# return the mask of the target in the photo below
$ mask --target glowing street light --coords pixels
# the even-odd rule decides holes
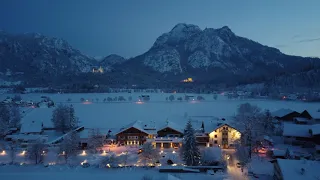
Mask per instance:
[[[4,149],[0,154],[1,155],[3,156],[7,154],[6,153]]]
[[[82,156],[86,156],[87,155],[84,149],[83,152],[81,154]]]

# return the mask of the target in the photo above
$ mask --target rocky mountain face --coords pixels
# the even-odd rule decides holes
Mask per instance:
[[[295,72],[314,61],[314,59],[286,55],[282,53],[277,49],[265,46],[253,41],[236,35],[226,26],[219,29],[208,28],[201,30],[198,26],[186,24],[178,24],[169,32],[164,34],[157,38],[150,50],[142,55],[131,60],[141,64],[138,66],[144,66],[158,73],[164,74],[171,78],[175,78],[192,77],[198,81],[214,83],[231,82],[235,83],[250,78],[269,76],[273,76],[281,72]]]
[[[111,71],[113,68],[113,66],[122,64],[123,63],[128,60],[123,57],[115,54],[110,54],[112,55],[107,56],[104,58],[99,62],[99,66],[103,67],[106,71]]]
[[[162,84],[178,83],[183,79],[190,77],[199,83],[206,84],[219,84],[221,83],[233,85],[241,83],[263,82],[276,77],[281,81],[281,77],[285,73],[287,77],[294,76],[300,77],[299,72],[304,72],[305,67],[310,67],[310,63],[314,67],[320,67],[320,60],[317,58],[307,58],[285,55],[275,48],[265,46],[251,40],[238,36],[230,30],[227,26],[217,29],[210,28],[202,29],[195,25],[181,23],[176,25],[173,29],[157,38],[153,45],[146,53],[130,59],[126,59],[117,55],[110,55],[99,61],[82,54],[81,52],[73,48],[65,41],[61,39],[47,37],[37,34],[30,34],[14,35],[4,32],[0,32],[0,76],[6,74],[24,74],[23,77],[29,80],[35,77],[41,77],[43,81],[55,77],[59,80],[56,81],[64,80],[68,77],[77,76],[79,81],[85,78],[89,81],[96,80],[100,83],[108,83],[112,82],[119,85],[140,84],[155,84],[159,86]],[[93,66],[100,66],[105,70],[104,74],[94,74],[90,73]]]
[[[0,72],[10,76],[22,74],[24,77],[31,78],[39,76],[46,78],[51,78],[58,77],[65,74],[74,74],[85,73],[91,71],[91,67],[97,64],[95,60],[83,54],[79,51],[73,48],[64,40],[56,38],[51,38],[38,34],[32,34],[34,33],[15,35],[1,31],[0,34]]]

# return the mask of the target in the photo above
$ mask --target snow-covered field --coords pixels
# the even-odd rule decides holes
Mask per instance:
[[[29,180],[44,180],[42,179],[51,180],[72,180],[70,179],[83,180],[93,179],[97,180],[114,179],[124,180],[128,179],[133,180],[141,180],[143,176],[148,175],[146,176],[152,177],[153,180],[169,180],[167,173],[159,173],[157,169],[130,168],[116,169],[103,169],[90,167],[88,168],[83,168],[79,166],[73,168],[66,166],[50,166],[46,168],[41,165],[37,166],[4,166],[0,167],[0,178],[4,180],[11,179],[16,180],[20,179]],[[184,180],[192,180],[196,179],[207,180],[228,180],[229,178],[225,175],[209,175],[201,173],[197,174],[175,174],[179,177]]]
[[[203,101],[183,101],[181,102],[176,100],[179,96],[184,98],[185,94],[148,93],[151,97],[150,102],[138,103],[138,97],[144,93],[94,93],[90,94],[23,94],[21,99],[26,100],[40,101],[41,96],[49,96],[56,104],[63,103],[73,104],[76,112],[76,115],[79,119],[82,126],[89,127],[95,127],[111,129],[114,128],[119,128],[136,120],[140,120],[146,122],[154,121],[159,126],[167,120],[175,122],[184,125],[186,120],[186,114],[190,118],[197,120],[198,119],[204,120],[205,116],[212,116],[220,118],[227,118],[236,114],[237,108],[240,104],[248,102],[257,105],[263,109],[268,109],[272,112],[281,108],[289,108],[300,112],[306,109],[309,111],[315,111],[319,109],[320,103],[309,103],[294,101],[281,101],[258,99],[248,99],[242,100],[238,99],[232,100],[227,99],[225,96],[219,95],[217,100],[214,100],[212,94],[201,94],[206,99]],[[26,121],[41,119],[45,125],[51,126],[52,109],[44,108],[35,108],[24,116],[23,120]],[[127,101],[122,101],[103,102],[104,98],[123,96]],[[171,95],[174,95],[176,99],[172,102],[165,100]],[[0,94],[0,100],[4,99],[11,94]],[[81,97],[89,102],[80,102]],[[128,97],[132,96],[132,101],[128,101]],[[198,95],[195,94],[195,100]]]

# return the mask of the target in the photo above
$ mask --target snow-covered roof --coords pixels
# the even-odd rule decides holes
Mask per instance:
[[[148,134],[149,134],[149,131],[144,129],[144,125],[145,126],[142,121],[137,120],[120,129],[120,131],[115,134],[118,134],[124,131],[129,129],[130,128],[134,128],[140,130],[140,131],[145,133]]]
[[[273,138],[272,140],[269,136],[265,135],[264,138],[264,140],[266,140],[272,143],[273,143]]]
[[[169,121],[167,121],[163,126],[159,126],[161,127],[156,130],[158,131],[162,130],[166,128],[170,128],[181,133],[184,133],[184,125],[179,125],[173,122]]]
[[[312,134],[313,135],[320,135],[320,124],[315,124],[311,126]]]
[[[52,121],[51,122],[52,117],[52,113],[53,109],[51,108],[30,108],[27,110],[25,110],[25,116],[21,119],[22,124],[25,123],[29,123],[33,121],[39,121],[43,123],[44,128],[52,128],[54,127]]]
[[[313,119],[320,119],[320,112],[316,111],[308,111],[308,112],[311,116]]]
[[[306,180],[319,179],[320,175],[320,170],[319,172],[320,166],[320,162],[318,161],[301,160],[277,159],[277,162],[279,166],[283,179],[284,180],[299,180],[304,179]],[[300,173],[302,172],[302,168],[304,169],[304,173]]]
[[[28,121],[29,122],[24,122],[22,123],[20,133],[41,133],[42,131],[42,122],[43,121],[35,120],[30,122]]]
[[[311,133],[310,135],[309,131],[311,127],[310,125],[290,124],[292,123],[284,123],[283,126],[283,136],[300,137],[311,137]]]
[[[306,122],[310,121],[306,118],[296,117],[297,118],[293,118],[298,122]]]
[[[271,113],[272,116],[275,117],[282,117],[291,113],[294,112],[294,111],[290,109],[286,109],[282,108],[283,109],[280,109]]]
[[[48,136],[46,135],[39,135],[27,134],[29,135],[25,134],[16,134],[14,135],[8,135],[4,138],[10,138],[14,140],[30,141],[40,140],[43,139],[48,140]]]

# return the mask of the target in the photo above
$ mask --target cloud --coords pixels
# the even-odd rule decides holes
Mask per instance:
[[[302,39],[298,41],[294,41],[297,43],[302,43],[309,42],[320,41],[320,37],[318,37],[316,38]]]
[[[299,34],[295,35],[290,39],[294,39],[293,40],[303,37]]]
[[[280,45],[276,45],[273,47],[280,48],[285,48],[289,46],[284,44],[278,44]]]

